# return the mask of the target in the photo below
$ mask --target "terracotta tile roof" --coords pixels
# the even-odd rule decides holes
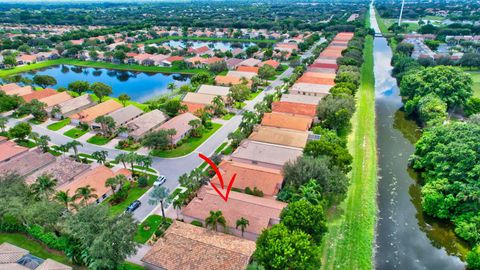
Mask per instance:
[[[183,61],[184,59],[184,57],[180,56],[172,56],[168,58],[164,60],[164,61],[172,63],[176,61]]]
[[[11,141],[4,141],[0,143],[0,162],[3,162],[8,160],[9,159],[17,156],[28,151],[28,148],[22,146],[18,146],[15,142]]]
[[[335,79],[336,75],[337,74],[331,73],[329,73],[317,72],[308,71],[304,73],[303,76],[310,77],[322,78]]]
[[[74,99],[67,93],[69,92],[60,92],[50,96],[49,97],[43,98],[38,101],[40,101],[48,105],[47,106],[47,107],[51,107],[55,105],[57,105],[71,99]]]
[[[187,102],[183,102],[182,100],[182,104],[186,106],[187,108],[187,110],[186,111],[193,114],[197,112],[197,111],[205,108],[206,106],[205,104],[197,103]]]
[[[336,69],[332,68],[321,68],[311,67],[311,66],[307,68],[307,71],[316,72],[329,73],[334,74],[336,73]]]
[[[318,105],[319,101],[323,98],[322,96],[318,96],[299,94],[283,94],[280,101],[286,102],[297,103],[309,104],[314,105]]]
[[[242,61],[240,65],[247,66],[256,66],[261,63],[261,61],[257,59],[253,58],[249,58],[247,59],[243,61]]]
[[[52,154],[48,153],[44,153],[39,149],[34,149],[36,150],[29,151],[19,156],[17,156],[7,161],[0,164],[0,174],[4,174],[7,172],[15,172],[23,176],[27,175],[48,165],[54,162],[55,158]]]
[[[33,92],[32,87],[30,86],[25,86],[23,87],[18,85],[14,83],[10,83],[10,84],[0,86],[0,90],[5,92],[8,95],[19,95],[19,96],[28,94]]]
[[[309,67],[316,68],[328,68],[335,69],[335,71],[338,67],[339,66],[335,63],[314,63],[309,66]]]
[[[281,187],[283,180],[281,170],[267,168],[259,166],[224,160],[218,166],[223,178],[230,180],[234,174],[237,174],[233,187],[243,190],[248,187],[253,190],[254,186],[263,192],[265,196],[273,196],[277,194]],[[210,181],[220,187],[219,177],[215,176]]]
[[[280,113],[265,113],[262,119],[261,125],[282,128],[286,128],[295,130],[306,131],[310,128],[312,123],[312,119],[308,117],[297,116],[288,114]]]
[[[188,123],[192,120],[199,119],[199,118],[188,112],[189,113],[184,113],[174,117],[160,126],[159,129],[163,129],[167,130],[170,129],[174,129],[178,132],[173,136],[174,141],[175,140],[182,137],[191,130],[191,126]]]
[[[212,101],[215,97],[215,95],[199,93],[198,93],[191,92],[187,93],[183,99],[183,102],[188,103],[192,103],[208,105],[212,103]]]
[[[258,74],[253,72],[237,71],[229,71],[226,76],[229,76],[241,78],[251,79]]]
[[[112,112],[119,109],[123,107],[121,104],[112,99],[96,105],[92,107],[86,109],[78,113],[71,116],[72,119],[78,119],[82,122],[88,123],[94,121],[98,116],[102,116]]]
[[[80,163],[68,157],[58,157],[55,162],[51,163],[44,167],[36,171],[27,177],[26,182],[29,184],[33,183],[36,179],[38,177],[44,174],[48,174],[53,176],[53,178],[57,179],[57,187],[62,185],[73,180],[77,176],[86,171],[90,168],[89,164]],[[72,194],[75,190],[71,190]]]
[[[259,67],[247,66],[240,66],[235,70],[245,72],[252,72],[258,74]]]
[[[35,270],[70,270],[73,268],[71,267],[58,262],[51,259],[46,259],[43,263],[38,266]]]
[[[209,186],[204,186],[197,197],[192,200],[182,211],[182,215],[204,221],[210,215],[210,211],[214,211],[221,210],[227,222],[227,226],[234,229],[236,221],[241,218],[245,218],[249,221],[249,225],[245,230],[245,232],[257,235],[264,229],[278,222],[280,213],[287,204],[270,198],[266,198],[258,197],[234,191],[230,192],[228,202],[226,202]]]
[[[277,69],[279,65],[280,67],[280,62],[273,60],[269,60],[265,61],[259,64],[258,66],[261,67],[264,65],[269,65],[276,69],[276,67]]]
[[[241,84],[242,82],[240,77],[226,75],[226,76],[221,75],[217,75],[215,78],[215,81],[217,85],[234,85]],[[251,84],[251,82],[248,83]]]
[[[286,146],[298,148],[304,148],[307,142],[308,136],[308,132],[282,128],[267,126],[256,126],[254,130],[249,137],[250,140]]]
[[[162,269],[175,270],[242,270],[246,268],[255,249],[255,242],[230,235],[216,232],[181,222],[175,221],[166,231],[164,236],[157,241],[142,259],[143,262],[157,267]]]
[[[330,78],[322,78],[314,77],[303,75],[297,81],[297,83],[308,83],[312,84],[329,85],[335,85],[334,79]]]
[[[29,102],[33,100],[34,99],[40,100],[40,99],[49,97],[50,96],[56,95],[58,92],[53,89],[49,88],[46,88],[46,89],[38,91],[34,91],[26,95],[23,95],[22,98],[26,101],[24,102]]]
[[[224,59],[222,58],[214,57],[210,57],[212,58],[208,58],[204,59],[203,63],[206,64],[210,65],[218,62],[224,61]]]
[[[272,112],[288,113],[296,115],[304,115],[312,117],[312,118],[316,116],[316,107],[315,105],[307,104],[303,104],[288,102],[282,102],[277,101],[272,103]]]

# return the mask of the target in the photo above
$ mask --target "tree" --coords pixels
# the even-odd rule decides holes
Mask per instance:
[[[117,190],[122,188],[123,186],[128,180],[125,175],[121,174],[119,174],[114,177],[108,178],[105,183],[105,187],[110,187],[112,191],[113,195],[114,193],[114,196]]]
[[[206,72],[200,72],[191,77],[190,83],[193,85],[196,85],[207,84],[212,81],[212,77],[211,77],[210,73]]]
[[[169,133],[167,130],[162,129],[148,133],[142,138],[141,142],[142,146],[147,147],[147,148],[157,150],[164,149],[170,145],[171,141],[169,137]]]
[[[320,136],[320,139],[308,141],[304,149],[304,154],[313,157],[326,156],[330,157],[331,163],[339,168],[344,172],[347,173],[351,170],[352,157],[346,148],[338,143],[340,141],[331,141],[328,137]]]
[[[0,112],[4,112],[13,110],[17,109],[20,105],[24,103],[24,102],[23,98],[16,95],[10,96],[11,95],[6,95],[5,92],[1,91],[0,92]]]
[[[17,65],[17,61],[14,55],[8,55],[10,56],[5,56],[3,60],[3,63],[8,67],[16,66]]]
[[[92,199],[95,199],[99,197],[93,192],[97,191],[89,185],[86,186],[82,187],[79,187],[75,192],[75,197],[81,199],[80,201],[80,205],[85,206],[86,206],[88,202]]]
[[[120,94],[118,98],[118,99],[122,104],[125,108],[127,102],[131,100],[131,97],[129,95],[125,94]]]
[[[290,203],[287,207],[283,209],[280,215],[281,223],[285,225],[290,231],[300,230],[310,235],[317,244],[321,243],[323,236],[327,231],[326,218],[324,208],[320,205],[312,205],[309,201],[305,200],[301,200],[294,202]]]
[[[430,94],[419,99],[418,106],[418,113],[420,120],[430,126],[443,123],[447,116],[447,104],[437,96],[434,94]]]
[[[99,98],[99,99],[100,104],[103,100],[103,98],[107,97],[112,94],[112,87],[100,82],[96,82],[92,84],[90,88],[91,88],[94,94]]]
[[[222,97],[220,96],[215,96],[212,101],[212,103],[211,107],[215,116],[220,116],[224,114],[225,114],[225,104]]]
[[[281,223],[273,226],[269,229],[264,230],[258,238],[256,242],[257,246],[254,256],[259,263],[267,269],[278,270],[290,269],[309,270],[318,269],[320,266],[319,249],[314,243],[309,235],[299,230],[289,231],[286,226]]]
[[[476,53],[465,53],[459,61],[459,64],[464,67],[468,67],[471,69],[480,67],[480,54]]]
[[[184,111],[188,108],[186,106],[182,104],[180,100],[176,99],[169,99],[164,105],[164,109],[167,115],[171,116],[169,117],[173,117],[176,116],[180,111]]]
[[[6,132],[6,126],[8,123],[8,118],[4,117],[0,117],[0,129],[2,132]]]
[[[83,144],[75,140],[72,141],[67,143],[66,142],[65,146],[67,150],[67,153],[71,148],[74,152],[74,155],[76,160],[78,161],[79,160],[78,151],[78,146],[83,147]]]
[[[148,202],[148,203],[152,205],[157,205],[159,202],[161,205],[162,214],[164,221],[166,217],[164,210],[164,203],[165,199],[167,199],[169,194],[169,190],[162,186],[158,186],[154,187],[150,194],[150,198]]]
[[[480,98],[472,96],[466,103],[464,109],[464,111],[467,116],[471,116],[471,115],[480,113]]]
[[[45,88],[48,86],[52,86],[57,84],[57,80],[53,77],[48,75],[35,75],[33,78],[33,82],[43,88]]]
[[[91,59],[93,60],[97,60],[98,58],[98,52],[94,50],[90,50],[88,54]]]
[[[242,238],[244,234],[244,232],[247,226],[249,226],[249,221],[243,217],[242,217],[236,221],[236,229],[238,229],[240,227],[242,234]]]
[[[127,153],[123,153],[119,154],[119,155],[115,157],[115,162],[118,163],[122,163],[125,169],[127,168],[126,165],[127,161],[128,163],[128,158]]]
[[[236,102],[242,102],[246,100],[249,96],[251,92],[247,85],[242,84],[238,84],[233,86],[230,88],[230,91],[227,96],[231,103]]]
[[[35,182],[31,185],[31,189],[34,196],[37,200],[43,199],[47,199],[55,192],[55,188],[57,184],[57,180],[52,177],[52,176],[47,174],[43,174],[37,178]]]
[[[198,138],[202,136],[202,127],[203,129],[202,123],[200,119],[193,119],[189,121],[188,124],[192,129],[191,130],[191,135]]]
[[[88,82],[84,81],[75,81],[68,84],[68,89],[78,94],[79,95],[83,94],[83,93],[88,91],[90,89],[90,85]]]
[[[320,101],[317,107],[317,115],[319,119],[322,126],[328,128],[336,130],[340,130],[348,128],[350,125],[350,120],[355,110],[355,102],[353,96],[347,96],[343,95],[339,96],[328,95]]]
[[[224,229],[227,227],[227,223],[225,218],[223,215],[222,211],[218,210],[216,211],[210,211],[210,216],[206,217],[205,222],[205,224],[206,228],[211,227],[212,230],[217,231],[218,227],[218,225],[221,225]]]
[[[224,61],[219,61],[214,63],[213,63],[209,65],[209,70],[212,72],[217,74],[222,72],[226,70],[228,70],[227,63]]]
[[[46,135],[42,135],[42,136],[37,137],[35,141],[37,145],[42,151],[44,153],[48,152],[49,148],[49,145],[50,137]]]
[[[101,164],[105,164],[106,160],[108,156],[108,151],[102,150],[100,151],[96,151],[91,154],[93,158],[97,160],[97,162]]]
[[[266,81],[270,78],[274,77],[276,73],[274,68],[272,66],[268,65],[263,65],[263,66],[259,68],[258,73],[258,77]]]
[[[104,137],[110,137],[112,134],[116,126],[116,124],[114,120],[111,116],[107,115],[101,115],[103,116],[99,116],[95,119],[95,123],[96,123],[100,124],[102,132]]]
[[[51,116],[54,117],[61,115],[62,113],[61,107],[58,105],[54,105],[51,110],[50,113]]]
[[[396,52],[401,53],[410,57],[413,52],[414,48],[413,44],[408,43],[404,42],[402,42],[396,46]]]
[[[22,141],[31,133],[32,129],[31,125],[25,122],[19,122],[21,123],[17,123],[14,127],[12,127],[9,131],[10,136],[17,139],[18,140]]]
[[[429,94],[434,94],[448,105],[448,109],[464,105],[467,100],[472,96],[472,80],[471,76],[460,69],[460,68],[448,66],[437,66],[433,67],[429,67],[419,71],[405,75],[401,81],[400,88],[400,93],[406,100],[412,100],[423,97]]]
[[[126,56],[125,52],[122,50],[115,50],[112,55],[114,59],[116,59],[123,63],[124,59],[125,61]]]
[[[48,114],[46,110],[47,104],[44,103],[37,100],[38,99],[33,99],[30,103],[25,103],[19,106],[16,112],[17,115],[23,115],[30,114],[38,121],[45,121],[48,116]]]
[[[70,210],[70,208],[72,204],[76,199],[76,197],[74,196],[69,196],[69,190],[65,190],[67,191],[58,191],[55,195],[55,200],[56,200],[63,205],[64,205],[65,209]]]
[[[468,269],[476,270],[480,269],[480,245],[478,245],[472,249],[467,255],[467,259],[466,259],[468,267]]]

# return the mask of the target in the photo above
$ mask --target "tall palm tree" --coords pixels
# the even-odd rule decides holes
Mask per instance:
[[[242,234],[242,238],[244,234],[244,232],[246,228],[249,225],[249,221],[243,217],[242,217],[236,221],[236,228],[240,227]]]
[[[207,228],[210,227],[215,231],[217,231],[218,224],[219,225],[223,225],[221,226],[225,229],[227,225],[227,223],[225,218],[223,215],[222,211],[218,210],[216,211],[210,211],[210,216],[205,219],[205,223]]]
[[[92,193],[96,191],[95,189],[90,187],[90,185],[88,185],[83,187],[78,188],[75,192],[75,195],[76,197],[81,199],[80,204],[84,206],[87,204],[88,200],[92,199],[93,198],[98,198],[97,194]]]
[[[150,195],[149,204],[152,205],[157,205],[159,202],[161,205],[162,215],[165,220],[164,205],[164,201],[167,197],[168,199],[169,191],[169,190],[162,186],[157,186],[156,188],[155,186]]]
[[[65,190],[67,191],[60,191],[56,193],[54,198],[60,203],[62,203],[68,211],[70,209],[71,203],[73,203],[75,201],[76,197],[74,196],[69,196],[69,190]]]
[[[126,156],[127,162],[130,163],[131,167],[131,171],[133,175],[134,172],[134,166],[137,162],[138,164],[139,158],[140,157],[137,153],[133,152],[129,152]]]
[[[116,178],[114,177],[110,177],[112,178],[108,178],[105,183],[105,187],[110,187],[111,189],[113,194],[115,194],[117,189],[118,184]]]
[[[48,199],[50,195],[51,195],[55,192],[55,188],[57,184],[57,180],[52,177],[53,176],[46,174],[42,174],[44,175],[39,176],[36,180],[31,186],[31,190],[33,194],[36,199],[39,199],[43,198]]]
[[[96,151],[92,153],[92,157],[97,160],[97,162],[101,164],[105,164],[106,160],[108,156],[108,151],[102,150],[100,151]]]
[[[2,132],[5,132],[6,126],[8,122],[8,119],[4,117],[0,117],[0,128]]]
[[[115,162],[118,163],[122,163],[125,169],[127,168],[126,165],[126,164],[128,160],[128,156],[127,155],[129,154],[125,153],[123,153],[119,154],[119,155],[115,157]]]
[[[79,160],[78,153],[78,148],[79,146],[83,147],[83,144],[75,140],[71,141],[66,144],[65,145],[68,150],[73,149],[74,153],[74,155],[77,161]]]
[[[173,91],[176,87],[175,83],[170,83],[167,85],[167,89],[171,91]]]
[[[176,214],[178,220],[179,218],[179,209],[180,211],[183,205],[183,203],[179,196],[178,198],[173,201],[172,203],[173,207],[176,211]]]

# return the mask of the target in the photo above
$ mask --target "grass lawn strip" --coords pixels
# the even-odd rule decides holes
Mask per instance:
[[[376,202],[377,180],[377,168],[375,122],[375,96],[373,66],[373,37],[367,36],[364,52],[364,63],[361,70],[361,82],[357,97],[357,110],[352,120],[353,131],[349,139],[348,146],[353,158],[351,181],[346,200],[340,205],[337,214],[330,218],[328,223],[329,231],[324,238],[322,269],[373,269],[373,246],[377,207]]]
[[[53,131],[57,131],[61,129],[67,125],[70,124],[70,118],[66,118],[66,119],[59,121],[55,123],[51,124],[47,126],[48,129]]]
[[[212,123],[212,129],[205,129],[205,130],[201,138],[195,138],[191,137],[185,142],[183,144],[172,150],[155,150],[151,151],[151,155],[164,158],[170,158],[183,156],[188,154],[192,152],[204,142],[219,129],[223,125],[216,123]]]
[[[228,113],[221,118],[224,120],[229,120],[235,116],[235,114],[233,113]]]
[[[470,71],[466,71],[469,73],[470,73],[473,80],[473,95],[476,97],[480,98],[480,72]]]
[[[107,138],[97,134],[97,135],[94,136],[88,139],[87,142],[92,144],[99,145],[104,145],[111,141],[114,138]]]
[[[135,236],[134,240],[139,243],[143,244],[147,242],[158,228],[159,228],[163,220],[163,217],[158,215],[152,215],[147,217],[145,221],[141,223],[138,227],[137,233]]]
[[[84,130],[75,127],[65,132],[64,135],[74,139],[76,139],[82,136],[88,132],[88,130]]]

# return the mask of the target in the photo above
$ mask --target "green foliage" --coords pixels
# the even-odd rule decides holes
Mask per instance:
[[[1,91],[0,92],[0,112],[4,112],[17,109],[24,101],[22,98],[16,95],[12,96],[6,95],[5,92]]]
[[[447,116],[447,104],[437,96],[433,94],[428,95],[423,97],[419,99],[418,104],[418,113],[420,120],[430,126],[432,125],[439,124],[443,123]]]
[[[413,52],[414,48],[413,44],[402,42],[397,45],[395,49],[396,53],[404,54],[405,55],[409,57],[410,57]]]
[[[355,99],[351,96],[344,96],[346,95],[338,96],[329,95],[320,101],[317,107],[317,115],[319,119],[322,126],[326,128],[337,130],[342,130],[348,128],[350,125],[350,120],[355,110]]]
[[[148,148],[151,149],[164,149],[171,144],[170,136],[175,134],[177,132],[174,129],[166,130],[161,129],[156,131],[150,132],[148,133],[143,137],[141,142],[143,146]]]
[[[207,84],[213,81],[213,79],[209,72],[203,72],[193,75],[190,81],[192,83],[190,84],[196,85]]]
[[[478,97],[471,97],[471,98],[467,100],[464,110],[466,115],[469,116],[471,115],[480,113],[480,98]]]
[[[47,75],[35,75],[33,78],[33,82],[43,88],[47,87],[48,86],[52,86],[57,84],[57,82],[55,78],[51,76]]]
[[[68,84],[68,90],[72,91],[80,95],[89,90],[90,89],[90,85],[88,82],[84,81],[75,81]]]
[[[468,269],[475,270],[476,270],[480,269],[480,245],[475,247],[468,253],[467,258],[466,260],[468,265]]]
[[[105,97],[106,97],[112,94],[112,92],[113,92],[111,87],[103,83],[99,82],[94,82],[90,87],[95,95],[99,98],[99,102],[101,103]]]
[[[168,116],[173,117],[177,115],[180,111],[186,110],[186,106],[182,105],[180,100],[176,99],[170,99],[172,100],[168,100],[163,106],[163,108],[165,112]]]
[[[315,205],[306,200],[301,200],[294,202],[290,203],[287,207],[283,209],[280,215],[281,223],[291,231],[300,230],[310,235],[314,241],[318,244],[320,244],[323,236],[326,233],[327,229],[325,213],[323,207],[320,205]]]
[[[142,175],[142,176],[139,177],[137,181],[138,185],[138,187],[144,187],[148,186],[148,179],[147,177]]]
[[[251,92],[247,85],[242,84],[238,84],[233,86],[232,86],[228,95],[228,97],[232,103],[235,102],[242,102],[246,100],[249,96]]]
[[[344,145],[340,144],[342,140],[335,137],[321,136],[320,139],[308,141],[308,142],[304,149],[304,154],[310,156],[315,157],[326,156],[330,157],[332,164],[336,166],[346,173],[350,171],[352,162],[352,157]]]
[[[19,140],[23,140],[31,133],[32,129],[31,125],[27,123],[23,122],[19,122],[21,123],[18,123],[8,131],[10,136]]]
[[[203,226],[202,222],[197,220],[194,220],[190,223],[193,225],[199,227],[203,227]]]

